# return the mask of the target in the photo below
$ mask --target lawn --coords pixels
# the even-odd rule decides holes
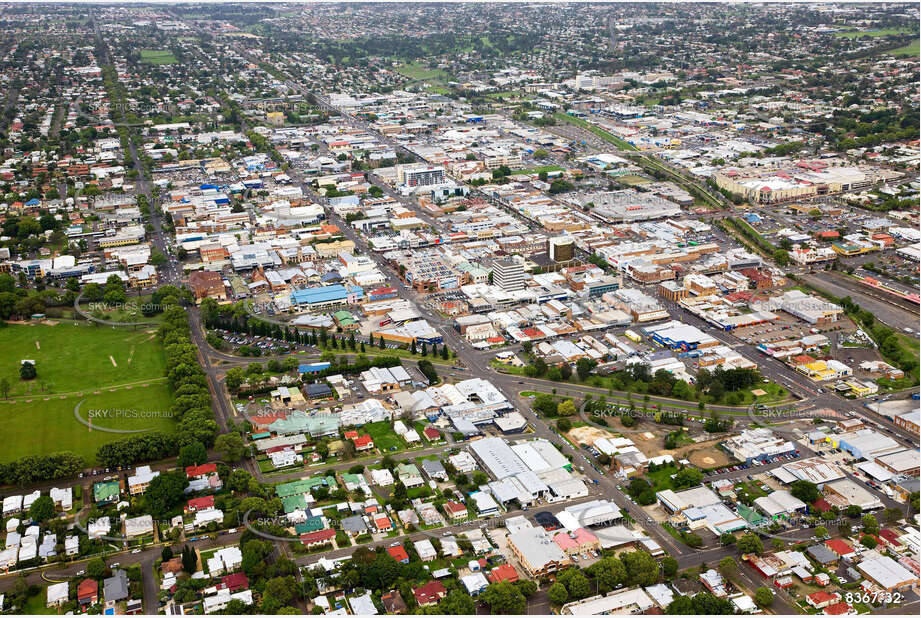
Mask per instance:
[[[145,50],[140,51],[141,57],[141,62],[157,65],[175,64],[177,60],[171,52],[167,50]]]
[[[4,352],[0,360],[0,377],[7,377],[11,384],[9,397],[26,396],[40,396],[44,393],[68,393],[163,378],[165,369],[165,356],[154,331],[149,328],[130,329],[61,322],[55,325],[15,324],[0,328],[0,348]],[[34,360],[38,378],[28,381],[19,380],[20,360]]]
[[[907,56],[918,58],[921,51],[919,44],[921,41],[917,40],[908,45],[897,48],[885,53],[898,57],[909,57]]]
[[[549,173],[552,172],[562,172],[566,170],[558,165],[545,165],[529,169],[523,169],[513,173],[538,174],[545,172]]]
[[[667,467],[660,468],[652,472],[647,472],[645,475],[646,480],[653,484],[654,491],[663,491],[667,489],[673,489],[673,483],[671,476],[678,472],[678,468],[675,464]]]
[[[4,419],[7,446],[0,451],[0,462],[11,461],[26,455],[48,453],[68,450],[84,457],[88,464],[95,463],[95,453],[100,446],[135,434],[113,433],[102,429],[139,430],[171,430],[176,423],[168,416],[172,402],[172,394],[163,379],[149,384],[110,390],[88,391],[82,396],[38,396],[28,399],[0,401],[0,412]],[[86,421],[93,410],[92,430],[74,417],[74,408],[82,401],[79,410],[80,418]]]
[[[22,609],[22,615],[52,615],[60,613],[54,608],[49,608],[46,606],[47,594],[44,589],[36,595],[28,598]]]
[[[631,174],[626,174],[626,175],[614,177],[617,182],[633,186],[651,183],[652,181],[644,177]]]
[[[392,429],[390,422],[386,421],[381,421],[365,425],[362,429],[370,435],[374,442],[376,448],[385,453],[393,451],[398,451],[407,447],[405,443]]]
[[[841,38],[854,39],[862,37],[880,37],[894,35],[912,34],[912,30],[905,28],[884,28],[886,29],[864,30],[855,30],[843,31],[835,33],[835,36]]]
[[[404,64],[396,68],[397,72],[414,80],[423,80],[444,81],[449,77],[447,73],[440,69],[431,69],[418,62]]]

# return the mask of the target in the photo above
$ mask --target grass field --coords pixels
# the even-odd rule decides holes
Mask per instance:
[[[57,324],[12,324],[0,330],[0,377],[6,378],[11,385],[9,398],[0,400],[0,413],[4,417],[7,446],[0,451],[0,461],[9,461],[28,454],[39,454],[69,450],[85,457],[91,464],[100,445],[131,435],[107,432],[103,428],[130,430],[159,430],[172,428],[173,421],[162,413],[168,413],[173,399],[164,378],[165,357],[155,332],[149,329],[131,330],[62,322]],[[95,415],[93,432],[74,417],[74,408],[82,399],[81,418],[86,420],[90,410],[122,410]],[[19,379],[20,360],[35,360],[38,378],[28,381]]]
[[[363,428],[372,438],[377,449],[384,453],[391,452],[392,447],[395,447],[394,451],[403,450],[406,446],[405,442],[394,432],[388,420],[367,424]]]
[[[651,180],[637,175],[629,174],[615,177],[615,181],[632,186],[647,184],[652,182]]]
[[[155,333],[150,328],[134,330],[62,322],[55,325],[35,324],[14,324],[0,329],[0,349],[4,350],[0,362],[0,377],[6,377],[11,383],[10,397],[35,396],[45,393],[66,393],[162,378],[165,370],[165,358]],[[38,378],[26,382],[19,379],[20,360],[35,360]]]
[[[913,31],[906,28],[884,28],[886,29],[866,30],[856,30],[844,31],[835,33],[836,37],[841,38],[854,39],[864,37],[881,37],[885,36],[909,34]]]
[[[913,57],[917,58],[921,52],[921,41],[915,40],[913,43],[887,52],[889,54],[898,57]]]
[[[83,395],[36,397],[29,399],[0,401],[0,412],[4,419],[5,447],[0,452],[0,462],[11,461],[26,455],[49,453],[68,450],[84,457],[88,464],[95,463],[95,454],[99,446],[136,434],[113,433],[102,429],[169,431],[175,423],[168,415],[173,399],[165,380],[146,385],[121,388],[117,390],[101,389],[89,391]],[[93,410],[92,431],[74,417],[74,409],[80,401],[80,416],[85,422]]]
[[[533,167],[535,168],[524,169],[517,171],[512,173],[540,174],[542,172],[561,172],[566,170],[562,167],[557,165],[542,165],[544,166]]]
[[[423,81],[422,80],[444,81],[449,77],[447,73],[440,69],[430,69],[417,62],[404,64],[396,68],[397,72],[411,79]]]
[[[141,50],[141,61],[148,64],[161,65],[174,64],[178,61],[171,52],[167,50],[145,50]]]

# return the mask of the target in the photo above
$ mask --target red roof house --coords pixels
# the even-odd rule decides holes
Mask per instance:
[[[845,615],[855,613],[850,605],[843,601],[830,605],[824,608],[823,613],[826,615]]]
[[[356,450],[366,450],[374,448],[374,443],[372,439],[369,435],[364,435],[353,439]]]
[[[409,558],[408,554],[403,546],[400,545],[395,547],[387,547],[387,553],[396,561],[405,564],[409,564]]]
[[[840,557],[851,555],[855,553],[854,549],[847,543],[840,539],[832,539],[825,542],[826,546],[833,552]]]
[[[518,581],[519,577],[518,573],[512,565],[506,563],[499,566],[494,569],[489,573],[488,578],[491,583],[498,583],[504,581],[514,582]]]
[[[840,595],[836,593],[831,593],[824,591],[820,591],[807,595],[806,600],[808,604],[817,609],[822,609],[839,601],[840,599]]]
[[[77,587],[77,596],[78,600],[81,605],[92,605],[98,602],[98,581],[91,579],[83,579]]]
[[[419,607],[424,607],[437,604],[439,600],[445,597],[447,593],[445,587],[438,581],[431,581],[420,587],[413,589],[413,594]]]
[[[229,589],[232,592],[248,589],[249,585],[248,579],[245,573],[240,572],[222,576],[221,581],[223,588]]]
[[[430,441],[437,441],[441,439],[441,433],[436,429],[432,427],[426,427],[423,432],[426,439]]]
[[[879,533],[879,538],[887,545],[893,547],[898,547],[902,545],[897,539],[897,534],[890,529],[882,529]]]
[[[192,466],[186,467],[185,471],[188,478],[195,478],[209,475],[217,472],[216,465],[215,463],[208,463],[197,466]]]
[[[465,518],[468,514],[467,506],[454,501],[449,501],[444,503],[443,507],[448,516],[454,519],[458,519]]]
[[[205,496],[188,500],[185,512],[193,512],[213,508],[215,504],[214,496]]]
[[[332,529],[323,529],[303,534],[300,538],[303,544],[309,548],[312,547],[324,545],[330,543],[332,539],[336,536],[336,531]]]

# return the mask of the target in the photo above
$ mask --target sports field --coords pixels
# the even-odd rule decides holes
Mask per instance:
[[[864,30],[851,30],[836,32],[835,37],[852,39],[864,37],[871,37],[873,38],[886,36],[897,35],[910,34],[911,30],[904,28],[884,28],[886,29]]]
[[[167,50],[141,50],[141,61],[147,63],[156,65],[173,64],[177,62],[177,60],[171,52]]]
[[[95,453],[101,445],[138,434],[109,432],[105,429],[157,431],[173,429],[175,423],[169,416],[172,398],[165,379],[147,384],[110,390],[104,388],[86,392],[83,396],[69,395],[53,395],[5,401],[0,400],[0,414],[4,420],[4,448],[0,450],[0,462],[12,461],[26,455],[43,454],[67,450],[83,456],[88,465],[95,464]],[[80,401],[79,417],[88,423],[88,417],[92,414],[92,429],[75,418],[74,409]]]
[[[913,57],[918,58],[921,51],[921,41],[915,39],[914,43],[886,52],[897,57]]]
[[[132,330],[72,323],[68,321],[53,325],[39,324],[13,324],[0,329],[0,378],[6,377],[11,383],[10,397],[81,391],[100,387],[135,383],[145,380],[163,378],[165,369],[165,357],[154,330],[147,328]],[[21,360],[34,360],[38,378],[28,381],[20,381],[19,370]]]
[[[92,464],[97,448],[102,444],[132,435],[107,432],[103,428],[159,430],[172,428],[173,422],[167,415],[173,399],[164,378],[165,360],[163,349],[153,329],[131,330],[66,322],[52,324],[12,324],[0,329],[0,378],[6,378],[10,386],[8,397],[0,399],[0,414],[4,420],[5,446],[0,452],[0,461],[9,461],[25,455],[69,450],[84,456]],[[35,361],[37,378],[27,381],[20,380],[19,369],[21,360]],[[74,417],[74,407],[83,399],[80,416],[86,421],[89,410],[104,410],[95,414],[93,431]]]

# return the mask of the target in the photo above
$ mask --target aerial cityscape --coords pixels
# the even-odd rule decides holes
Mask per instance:
[[[909,3],[50,3],[0,3],[0,544],[0,615],[274,615],[594,615],[631,614],[920,615],[921,576],[919,337],[921,243],[919,3]]]

